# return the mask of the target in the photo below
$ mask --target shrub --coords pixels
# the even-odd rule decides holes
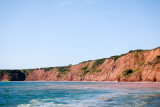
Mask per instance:
[[[87,71],[86,70],[88,69],[89,63],[88,65],[82,68],[81,70]]]
[[[152,62],[148,62],[149,65],[152,65],[154,63]]]
[[[61,77],[59,73],[57,76],[59,79]]]
[[[121,73],[116,76],[118,77],[122,76],[121,75]]]
[[[95,61],[92,66],[92,68],[94,68],[99,65],[103,64],[106,59],[107,58],[105,58],[96,60]]]
[[[128,76],[133,73],[133,70],[129,69],[127,71],[126,69],[123,73],[124,76]]]
[[[160,56],[159,55],[153,60],[155,61],[154,65],[159,64],[160,64]]]
[[[124,71],[123,72],[122,74],[126,77],[128,77],[132,75],[134,73],[140,70],[138,67],[136,70],[129,69]]]
[[[87,60],[89,61],[85,61],[78,63],[80,64],[88,62],[91,62],[93,60]]]
[[[43,69],[45,70],[43,71],[47,72],[55,68],[53,67],[48,67]]]
[[[4,74],[4,70],[0,70],[0,75],[3,75]]]
[[[110,56],[112,57],[109,57],[115,61],[122,56],[118,55],[115,55],[117,56]]]
[[[85,72],[81,75],[83,76],[87,74],[87,73],[91,71],[88,70],[87,71],[83,71]]]
[[[155,66],[156,64],[160,64],[160,55],[159,55],[152,61],[148,62],[149,65],[151,65]]]
[[[67,74],[66,71],[68,72],[72,70],[69,69],[69,66],[63,66],[61,67],[56,67],[59,73],[57,76],[58,78],[61,77],[62,79],[61,74]]]
[[[153,50],[159,49],[160,47],[160,46],[154,49]]]
[[[83,70],[85,72],[81,75],[83,76],[87,74],[89,72],[90,72],[88,69],[89,64],[87,65],[80,70]]]
[[[130,50],[129,53],[134,52],[143,52],[145,50],[141,49],[136,49],[138,50]]]
[[[67,67],[63,66],[65,67],[57,67],[59,73],[62,73],[66,71],[71,71],[67,65]]]
[[[25,74],[25,79],[29,74],[30,73],[34,70],[32,69],[25,69],[23,70],[22,68],[21,72]]]
[[[68,66],[70,67],[74,65],[70,64]]]
[[[142,61],[138,63],[138,65],[142,66],[145,62],[146,61]]]
[[[23,73],[19,70],[0,70],[0,74],[2,75],[7,74],[9,76],[9,80],[12,81],[21,81],[25,80],[25,74]]]
[[[159,55],[155,58],[160,59],[160,56]]]
[[[97,70],[95,67],[92,72],[97,72],[95,73],[101,72],[101,70]]]

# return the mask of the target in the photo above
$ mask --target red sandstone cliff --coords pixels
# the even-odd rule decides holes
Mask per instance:
[[[0,81],[6,80],[4,81],[9,80],[9,78],[7,74],[3,74],[5,75],[0,75]]]
[[[141,51],[133,51],[121,56],[117,57],[113,57],[105,59],[104,61],[101,60],[100,59],[98,63],[97,61],[98,60],[81,63],[73,66],[66,67],[62,69],[56,68],[54,68],[48,71],[43,70],[45,69],[34,70],[26,77],[26,81],[155,81],[160,82],[160,48],[157,48],[153,50]],[[102,62],[104,63],[100,63],[100,62]]]

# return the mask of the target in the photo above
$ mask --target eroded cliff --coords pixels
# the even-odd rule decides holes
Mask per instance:
[[[160,80],[160,48],[155,48],[157,49],[149,50],[140,50],[130,51],[129,53],[118,56],[113,56],[109,58],[100,59],[96,60],[83,62],[79,64],[71,66],[57,67],[44,68],[27,71],[25,71],[21,70],[22,73],[28,73],[26,74],[25,75],[25,80],[28,81],[135,81],[148,81],[159,82]]]

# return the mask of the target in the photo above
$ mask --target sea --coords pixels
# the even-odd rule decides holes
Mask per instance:
[[[139,82],[141,83],[129,82],[0,82],[0,107],[160,107],[160,83],[151,83],[147,82],[145,83]]]

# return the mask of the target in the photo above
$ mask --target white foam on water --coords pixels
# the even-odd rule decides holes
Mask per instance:
[[[21,104],[16,107],[30,107],[31,104]]]
[[[123,107],[134,106],[136,107],[145,105],[146,103],[145,101],[141,100],[141,95],[133,95],[132,97],[137,99],[135,100],[131,99],[132,101],[127,102],[127,101],[125,98],[126,102],[125,101],[119,102],[113,100],[117,98],[123,99],[125,96],[129,95],[132,90],[128,91],[124,90],[118,90],[120,91],[116,91],[113,93],[100,94],[96,95],[93,97],[89,97],[85,98],[81,96],[81,98],[79,99],[74,99],[66,97],[61,98],[45,99],[33,99],[29,101],[29,104],[21,104],[16,107],[103,107],[107,106],[118,107],[116,106]],[[57,103],[58,101],[58,105]]]
[[[77,100],[68,98],[62,98],[46,99],[34,99],[30,100],[29,104],[21,104],[16,107],[101,107],[97,104],[100,102],[103,102],[107,100],[111,100],[110,99],[115,97],[116,96],[123,95],[119,93],[111,93],[113,94],[98,95],[91,98],[85,98]],[[57,101],[59,102],[63,101],[62,104],[58,104],[53,101]],[[63,102],[66,103],[68,104],[63,104]]]
[[[113,98],[120,97],[122,95],[123,97],[123,94],[112,94],[108,95],[100,95],[99,97],[95,97],[90,99],[87,98],[82,100],[76,100],[66,99],[62,99],[66,102],[70,102],[71,103],[63,104],[58,104],[53,101],[56,99],[32,99],[29,103],[31,104],[21,104],[16,107],[100,107],[111,106],[115,107],[120,106],[118,107],[123,107],[132,106],[130,105],[137,107],[142,106],[146,104],[146,102],[142,101],[139,100],[141,99],[137,99],[132,102],[132,104],[127,103],[123,102],[123,104],[118,105],[116,101],[112,101],[115,99]],[[51,102],[52,101],[54,102]]]
[[[54,102],[50,102],[53,101],[56,99],[34,99],[30,100],[29,104],[21,104],[16,107],[97,107],[98,100],[99,101],[103,99],[104,98],[90,98],[92,99],[85,98],[87,99],[79,100],[65,99],[60,99],[62,100],[66,100],[64,101],[69,103],[65,104],[57,104]]]
[[[43,102],[43,100],[37,99],[32,99],[30,102],[30,104],[21,104],[16,107],[64,107],[63,104],[56,104],[53,102]],[[46,98],[45,100],[47,100]]]

